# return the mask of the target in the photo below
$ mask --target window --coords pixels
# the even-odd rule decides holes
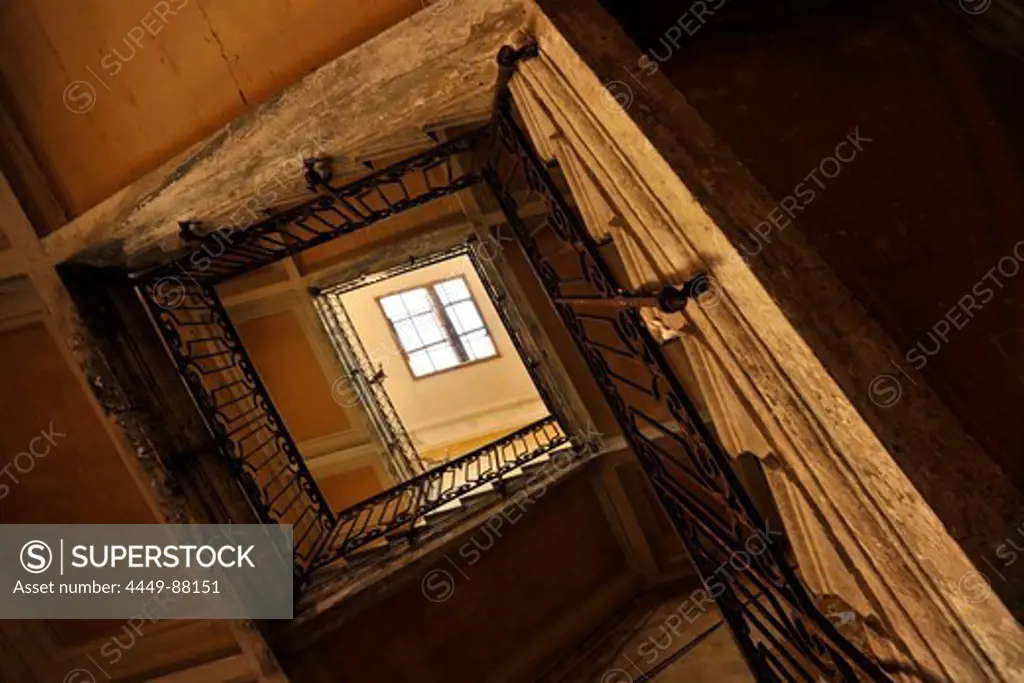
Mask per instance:
[[[404,353],[411,371],[415,377],[422,377],[464,364],[497,356],[497,351],[466,282],[461,276],[382,297],[379,302]]]

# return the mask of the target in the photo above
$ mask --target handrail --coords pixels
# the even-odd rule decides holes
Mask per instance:
[[[297,590],[302,586],[315,559],[325,546],[335,525],[333,513],[259,376],[214,287],[188,282],[169,289],[164,278],[139,282],[136,290],[146,307],[180,376],[218,448],[229,464],[251,507],[263,524],[293,524],[294,573]]]
[[[780,546],[762,538],[769,532],[712,431],[702,419],[639,313],[641,306],[679,307],[696,293],[691,286],[653,296],[622,290],[588,231],[519,127],[506,85],[516,58],[537,53],[535,47],[517,52],[504,50],[503,81],[496,98],[498,109],[493,126],[419,154],[347,186],[335,189],[311,163],[307,168],[309,184],[317,197],[253,226],[225,244],[219,233],[207,236],[191,254],[142,274],[137,286],[187,387],[261,521],[297,524],[295,573],[297,591],[307,583],[311,572],[395,532],[414,535],[419,519],[466,494],[493,482],[500,489],[508,473],[572,441],[551,415],[335,514],[331,511],[255,370],[215,291],[214,284],[364,227],[396,213],[482,182],[491,190],[535,273],[570,333],[749,664],[757,680],[891,680],[870,657],[844,638],[819,610]],[[482,171],[459,172],[451,157],[478,151],[482,139],[489,145]],[[727,561],[734,573],[717,581],[718,594],[708,585]],[[544,214],[521,211],[533,199],[544,203]],[[442,184],[432,185],[429,173],[442,168]],[[745,567],[732,564],[738,552],[748,559]],[[389,198],[385,186],[401,196]]]
[[[461,156],[472,156],[489,133],[484,126],[344,185],[332,185],[328,160],[308,159],[305,167],[310,195],[298,204],[267,211],[267,217],[243,228],[228,225],[198,237],[191,224],[183,225],[182,235],[195,240],[188,252],[169,262],[132,274],[137,290],[181,378],[258,518],[265,523],[292,523],[295,529],[294,570],[297,594],[302,591],[314,569],[408,523],[411,529],[421,517],[468,491],[501,479],[508,471],[538,457],[567,441],[553,417],[541,420],[431,471],[338,515],[332,511],[282,419],[225,310],[215,286],[221,282],[376,223],[389,217],[483,182],[475,165],[457,163]],[[399,468],[401,477],[421,472],[414,446],[384,403],[378,422],[389,442],[396,445],[409,467]],[[377,389],[366,375],[365,359],[356,359],[356,382],[371,392]],[[535,444],[512,458],[502,452],[510,443],[532,439]]]
[[[389,217],[481,183],[480,173],[470,170],[463,171],[452,161],[460,155],[473,153],[487,128],[479,128],[341,186],[330,183],[329,159],[305,159],[309,198],[296,205],[275,210],[265,209],[266,218],[246,226],[224,225],[198,237],[193,229],[199,223],[192,221],[182,223],[182,236],[198,239],[186,254],[170,262],[156,266],[138,275],[141,279],[152,281],[184,278],[194,283],[215,284],[239,276],[345,235],[370,226]]]
[[[326,549],[316,563],[316,567],[325,565],[385,535],[407,526],[412,530],[416,522],[431,512],[474,490],[491,483],[502,482],[507,473],[542,456],[571,441],[562,431],[556,419],[549,415],[478,448],[341,511],[336,514],[336,523]],[[524,447],[512,449],[511,458],[505,453],[508,446]]]
[[[771,531],[749,497],[712,429],[705,423],[642,317],[641,305],[678,306],[699,293],[691,285],[667,297],[648,297],[623,289],[576,210],[561,193],[546,164],[519,125],[509,89],[497,97],[498,109],[483,175],[539,281],[581,353],[655,491],[756,678],[762,681],[797,680],[891,681],[872,658],[844,637],[817,607],[797,572],[789,564],[780,542],[772,543]],[[547,210],[540,215],[524,215],[520,207],[540,200]],[[674,430],[664,427],[667,418],[679,425]]]

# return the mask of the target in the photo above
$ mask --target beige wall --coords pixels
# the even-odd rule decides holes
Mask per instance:
[[[69,215],[76,216],[235,118],[253,104],[265,100],[299,78],[424,7],[420,0],[306,0],[297,3],[278,0],[115,0],[20,0],[0,3],[0,75],[10,91],[11,109],[26,139]]]
[[[418,448],[424,452],[499,431],[508,432],[546,415],[547,411],[467,256],[460,256],[358,289],[343,295],[342,300],[365,347],[375,365],[383,364],[387,375],[385,387]],[[495,358],[425,377],[413,378],[377,300],[381,296],[459,275],[465,277],[490,331],[499,355]]]
[[[0,469],[6,472],[0,481],[0,524],[49,523],[117,523],[138,524],[153,523],[156,519],[128,472],[114,444],[47,327],[41,322],[0,332]],[[40,457],[31,457],[33,447]],[[41,434],[49,435],[32,443]]]
[[[245,321],[238,325],[239,334],[258,372],[294,439],[301,442],[350,430],[350,420],[343,407],[333,399],[330,382],[318,362],[311,344],[302,329],[295,311],[283,311]]]
[[[490,432],[481,434],[472,438],[446,443],[439,447],[419,449],[419,454],[423,459],[431,461],[446,461],[482,447],[499,439],[508,433],[508,427]]]
[[[112,523],[149,524],[160,520],[144,490],[145,482],[134,477],[125,459],[135,456],[121,443],[88,388],[69,347],[36,291],[36,282],[25,278],[0,282],[0,524]],[[86,658],[93,655],[113,680],[123,680],[132,672],[138,681],[144,672],[168,667],[170,662],[211,659],[237,651],[229,623],[180,620],[148,625],[138,643],[114,663],[100,651],[115,636],[128,643],[124,620],[0,620],[0,680],[15,683],[60,680],[74,668],[97,667]],[[26,252],[12,254],[11,243],[26,244],[29,230],[4,178],[0,174],[0,258],[27,259]]]
[[[365,500],[382,491],[384,487],[376,470],[371,466],[363,466],[345,472],[322,478],[319,482],[321,490],[334,510],[343,510]]]
[[[306,291],[282,292],[229,310],[257,371],[313,475],[333,508],[341,509],[370,496],[389,486],[380,456],[380,447],[365,429],[356,407],[339,401],[336,392],[342,374],[311,310]]]

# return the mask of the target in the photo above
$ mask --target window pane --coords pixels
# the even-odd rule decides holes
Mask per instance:
[[[401,296],[403,301],[410,314],[415,314],[430,311],[431,307],[428,295],[426,290],[422,288],[419,288],[402,293]]]
[[[446,304],[456,301],[464,300],[472,298],[465,282],[462,278],[457,278],[437,284],[434,288],[442,302]]]
[[[417,316],[412,319],[423,345],[427,345],[439,342],[445,340],[445,336],[433,311]]]
[[[450,344],[447,343],[431,347],[428,351],[434,366],[437,370],[453,367],[459,364],[459,360],[454,350]]]
[[[393,295],[382,298],[380,301],[386,315],[390,320],[395,321],[408,317],[405,307],[402,302],[400,295]]]
[[[461,322],[458,318],[454,310],[454,306],[444,306],[444,313],[450,323],[456,332],[456,333],[461,335],[464,331]]]
[[[448,293],[447,288],[447,282],[442,282],[434,285],[434,292],[438,297],[442,304],[447,304],[451,302],[451,298]]]
[[[435,371],[427,351],[419,351],[409,355],[409,366],[414,376],[418,377],[430,374]]]
[[[380,298],[381,306],[406,354],[410,370],[415,377],[422,377],[472,361],[490,358],[497,355],[495,344],[489,335],[481,313],[465,280],[459,276],[428,286],[422,286]]]
[[[451,321],[456,330],[460,334],[481,328],[484,326],[481,318],[473,301],[467,301],[455,304],[445,309],[448,314]]]
[[[496,355],[496,349],[486,330],[480,330],[459,337],[471,360],[475,360],[487,358]]]
[[[404,320],[394,324],[395,331],[404,350],[409,351],[417,349],[425,345],[420,339],[412,320]]]

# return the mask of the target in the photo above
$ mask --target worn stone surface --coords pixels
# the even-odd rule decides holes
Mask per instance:
[[[704,208],[710,213],[732,245],[763,244],[763,249],[748,267],[837,383],[947,529],[978,566],[983,567],[1024,515],[1024,495],[982,449],[973,441],[921,376],[911,370],[912,380],[902,382],[902,397],[895,404],[882,406],[872,402],[869,389],[877,376],[905,353],[877,325],[796,229],[775,230],[768,241],[759,240],[753,230],[778,204],[662,74],[657,73],[632,88],[628,115],[644,131]],[[544,2],[564,32],[582,37],[572,43],[592,68],[610,83],[626,77],[621,67],[635,68],[640,54],[619,29],[590,22],[568,3]],[[993,585],[1019,615],[1024,614],[1024,573],[1014,580]]]
[[[782,251],[777,262],[800,265],[782,275],[747,265],[735,250],[734,236],[752,230],[775,204],[667,82],[655,76],[634,92],[625,112],[606,95],[605,84],[619,77],[619,68],[638,59],[624,35],[595,4],[542,2],[558,30],[539,15],[534,25],[543,55],[520,66],[520,75],[625,219],[649,251],[639,282],[678,282],[697,271],[709,272],[715,279],[714,303],[689,309],[687,316],[740,388],[807,499],[814,503],[840,549],[850,554],[872,600],[923,668],[959,680],[1012,680],[1019,672],[1020,647],[1004,636],[1020,630],[999,600],[978,601],[964,594],[964,579],[974,568],[911,483],[935,493],[936,482],[919,477],[910,482],[898,465],[918,476],[929,469],[945,469],[948,487],[961,487],[964,498],[940,514],[983,518],[993,548],[1007,519],[1006,499],[986,500],[963,484],[958,469],[985,463],[986,483],[1013,497],[1013,489],[979,452],[977,463],[965,455],[977,452],[952,418],[922,411],[909,421],[879,420],[888,434],[902,434],[914,452],[896,451],[896,462],[857,411],[865,387],[891,345],[810,249],[791,231],[770,246]],[[937,462],[936,450],[946,451],[954,462]]]
[[[496,76],[495,56],[500,46],[521,27],[526,14],[517,0],[476,0],[454,3],[446,12],[421,12],[330,63],[112,197],[44,240],[44,247],[54,259],[63,260],[87,251],[93,262],[117,262],[166,240],[168,246],[176,246],[177,220],[199,220],[212,227],[225,223],[245,200],[272,191],[279,197],[303,195],[305,184],[301,170],[301,158],[325,155],[343,161],[385,144],[388,138],[415,129],[454,122],[488,108]]]

